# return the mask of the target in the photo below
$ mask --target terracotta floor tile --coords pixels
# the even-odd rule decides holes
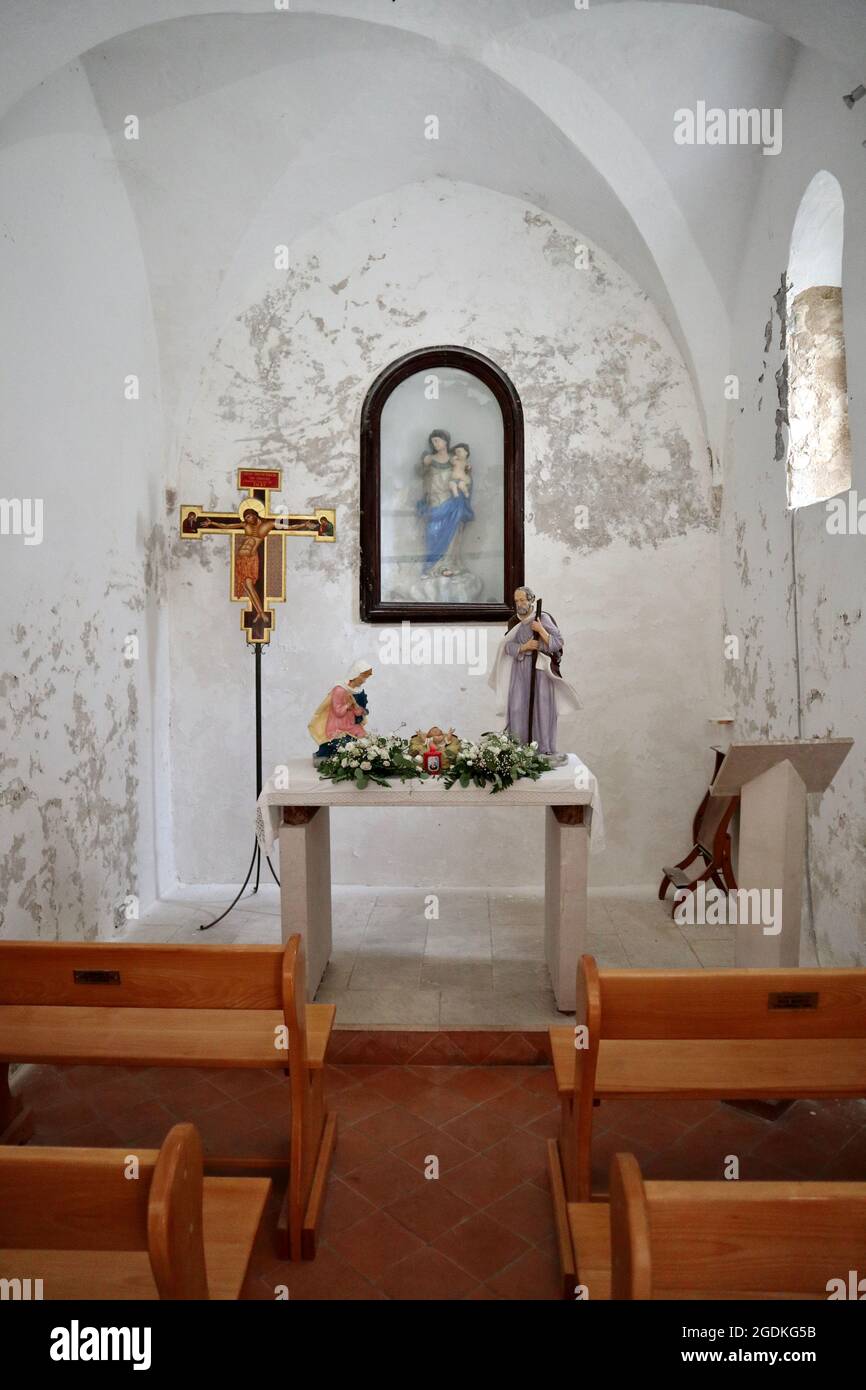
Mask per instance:
[[[442,1128],[427,1127],[424,1133],[395,1148],[393,1152],[420,1172],[426,1172],[429,1158],[434,1157],[438,1160],[438,1172],[440,1176],[456,1167],[473,1156],[473,1151]],[[435,1178],[424,1179],[429,1182],[437,1181]]]
[[[207,1071],[207,1078],[214,1087],[231,1099],[244,1099],[268,1087],[287,1084],[287,1079],[281,1072],[261,1070],[257,1071],[241,1068],[226,1068]]]
[[[515,1176],[515,1184],[547,1174],[547,1151],[546,1142],[541,1136],[515,1129],[511,1135],[507,1136],[486,1152],[486,1156],[500,1167],[502,1171]]]
[[[353,1127],[354,1132],[360,1133],[374,1145],[378,1150],[395,1149],[417,1138],[422,1139],[422,1148],[425,1136],[431,1137],[437,1132],[425,1120],[401,1106],[397,1105],[373,1114],[357,1122]]]
[[[477,1103],[488,1100],[514,1088],[517,1082],[509,1067],[476,1067],[460,1069],[446,1084],[448,1089]]]
[[[501,1271],[527,1249],[527,1243],[518,1235],[493,1219],[486,1213],[477,1213],[438,1238],[434,1243],[434,1247],[450,1258],[469,1274],[482,1281]]]
[[[557,1138],[560,1132],[561,1120],[560,1110],[556,1109],[547,1112],[526,1126],[528,1132],[544,1139]]]
[[[846,1102],[801,1100],[796,1102],[774,1127],[778,1131],[821,1144],[827,1149],[838,1150],[858,1133],[866,1129],[866,1104]]]
[[[379,1151],[373,1142],[353,1127],[338,1132],[338,1141],[332,1161],[332,1172],[342,1176],[350,1172],[373,1159]]]
[[[75,1090],[91,1088],[91,1086],[98,1087],[106,1082],[106,1078],[110,1073],[112,1069],[94,1066],[79,1065],[59,1068],[63,1073],[66,1084]]]
[[[331,1238],[329,1244],[343,1259],[365,1277],[373,1281],[379,1280],[392,1265],[418,1250],[425,1248],[425,1242],[382,1210],[376,1210]]]
[[[825,1166],[828,1158],[828,1147],[817,1137],[813,1139],[806,1138],[802,1134],[779,1128],[774,1124],[765,1135],[749,1150],[748,1157],[774,1163],[794,1176],[804,1179],[818,1180]],[[844,1145],[838,1144],[834,1147],[838,1150]]]
[[[166,1126],[154,1124],[141,1144],[123,1144],[104,1122],[98,1119],[82,1126],[64,1130],[61,1135],[37,1129],[31,1142],[36,1146],[91,1147],[117,1148],[134,1152],[138,1148],[158,1148],[173,1123],[170,1118]]]
[[[389,1153],[378,1155],[345,1175],[344,1180],[352,1190],[359,1193],[376,1207],[381,1207],[419,1188],[424,1181],[423,1175],[417,1172],[400,1159]]]
[[[866,1182],[866,1132],[860,1131],[835,1155],[829,1155],[822,1174],[823,1180],[852,1181]]]
[[[474,1212],[475,1208],[444,1187],[440,1181],[427,1181],[422,1189],[403,1196],[385,1208],[386,1212],[423,1240],[431,1242]]]
[[[173,1113],[157,1099],[151,1098],[140,1101],[137,1105],[117,1116],[101,1117],[108,1123],[118,1136],[121,1146],[152,1148],[160,1146],[168,1132],[177,1122]]]
[[[253,1152],[249,1144],[249,1134],[257,1127],[248,1110],[243,1104],[235,1100],[224,1100],[221,1105],[200,1115],[195,1122],[201,1136],[206,1154],[235,1153],[234,1141],[247,1141],[247,1152]]]
[[[100,1116],[89,1095],[83,1091],[64,1090],[54,1094],[45,1093],[38,1098],[39,1104],[33,1101],[31,1108],[41,1124],[60,1134],[64,1129],[79,1128],[88,1123],[98,1122]],[[34,1099],[26,1095],[28,1103]]]
[[[330,1242],[334,1235],[344,1230],[377,1209],[362,1194],[352,1188],[340,1178],[332,1174],[328,1185],[320,1229],[321,1238]]]
[[[227,1098],[224,1092],[207,1081],[194,1078],[190,1078],[186,1085],[179,1085],[169,1089],[161,1088],[153,1094],[175,1114],[179,1121],[197,1121],[200,1116],[224,1104]],[[100,1109],[106,1108],[100,1099]]]
[[[609,1127],[627,1139],[657,1150],[677,1142],[690,1128],[664,1112],[654,1110],[648,1106],[640,1110],[635,1107],[629,1107],[625,1103],[617,1110],[615,1119],[609,1113],[605,1118],[609,1123]]]
[[[433,1124],[442,1125],[473,1108],[477,1102],[454,1092],[450,1086],[430,1087],[415,1097],[409,1097],[403,1102],[407,1108]]]
[[[441,1179],[453,1193],[478,1208],[485,1208],[521,1184],[521,1177],[505,1170],[485,1153],[479,1154],[445,1175]]]
[[[324,1069],[325,1074],[324,1078],[325,1092],[329,1095],[334,1095],[340,1091],[355,1086],[360,1078],[353,1077],[346,1066],[327,1064]]]
[[[477,1281],[439,1251],[427,1246],[391,1267],[379,1283],[379,1287],[393,1300],[449,1300],[462,1298],[473,1288]]]
[[[380,1070],[370,1081],[370,1085],[393,1104],[405,1104],[410,1100],[426,1094],[432,1089],[430,1083],[409,1069],[401,1067],[389,1067]]]
[[[555,1103],[557,1098],[556,1086],[554,1080],[552,1067],[548,1065],[522,1068],[520,1069],[528,1073],[520,1083],[524,1088],[533,1092],[550,1095]]]
[[[283,1078],[284,1084],[272,1087],[265,1087],[245,1096],[236,1095],[235,1099],[249,1115],[253,1123],[263,1123],[270,1120],[281,1119],[287,1121],[291,1111],[291,1091],[288,1078]]]
[[[527,1182],[490,1205],[486,1210],[489,1216],[531,1243],[536,1243],[547,1238],[552,1230],[553,1211],[549,1190],[544,1190],[531,1182]]]
[[[277,1285],[287,1285],[290,1301],[333,1300],[373,1300],[382,1298],[383,1294],[327,1245],[321,1244],[313,1261],[271,1261],[258,1275],[272,1299]]]
[[[561,1275],[556,1256],[537,1247],[533,1247],[505,1269],[490,1278],[487,1282],[491,1290],[500,1298],[524,1301],[537,1301],[562,1298]]]
[[[439,1085],[447,1084],[455,1075],[466,1068],[455,1065],[418,1065],[412,1064],[407,1068],[411,1074],[426,1084]]]
[[[450,1121],[444,1127],[444,1131],[453,1136],[473,1150],[480,1152],[488,1149],[512,1132],[513,1126],[500,1114],[481,1105]]]
[[[326,1102],[328,1110],[338,1114],[341,1124],[347,1128],[359,1121],[388,1108],[392,1105],[391,1100],[369,1086],[363,1085],[355,1085],[328,1095]]]
[[[552,1114],[558,1122],[560,1109],[555,1097],[542,1092],[531,1092],[520,1086],[515,1086],[491,1098],[478,1107],[484,1111],[489,1111],[499,1115],[514,1125],[524,1127],[544,1115]]]

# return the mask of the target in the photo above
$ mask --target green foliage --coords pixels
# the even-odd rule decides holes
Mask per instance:
[[[518,780],[527,777],[535,780],[550,767],[549,761],[537,752],[537,746],[522,744],[506,734],[486,733],[476,742],[461,739],[459,757],[441,774],[447,789],[458,783],[464,789],[474,785],[480,788],[490,787],[492,795],[505,790]],[[337,782],[352,782],[361,791],[371,783],[386,787],[395,778],[402,780],[424,780],[427,776],[421,758],[409,752],[408,741],[395,735],[380,735],[346,740],[333,755],[319,764],[320,777]]]

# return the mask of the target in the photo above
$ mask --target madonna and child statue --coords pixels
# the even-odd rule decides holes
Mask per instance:
[[[411,597],[417,601],[465,603],[480,599],[484,585],[482,579],[467,568],[463,554],[464,532],[475,520],[472,498],[473,488],[471,449],[467,442],[452,443],[450,431],[436,428],[428,436],[428,448],[422,454],[419,466],[422,496],[416,501],[416,514],[423,527],[423,560],[420,575],[410,587]]]

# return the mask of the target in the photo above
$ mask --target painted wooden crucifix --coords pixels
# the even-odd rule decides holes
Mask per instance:
[[[202,506],[182,505],[180,509],[180,535],[183,540],[200,540],[204,535],[222,534],[231,537],[230,600],[245,605],[241,615],[241,626],[250,645],[268,643],[275,623],[275,615],[270,605],[286,601],[285,542],[288,537],[312,537],[318,542],[335,542],[335,512],[331,509],[316,509],[309,515],[272,512],[269,503],[270,492],[281,489],[281,469],[240,467],[237,471],[237,488],[247,493],[234,513],[209,511]]]

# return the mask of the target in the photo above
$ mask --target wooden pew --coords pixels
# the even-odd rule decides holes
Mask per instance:
[[[21,1143],[32,1134],[32,1120],[9,1092],[8,1063],[27,1063],[198,1067],[277,1068],[288,1073],[291,1101],[288,1191],[278,1226],[279,1249],[293,1259],[314,1257],[316,1232],[336,1133],[336,1116],[325,1112],[323,1087],[325,1054],[335,1014],[334,1005],[305,1004],[305,972],[301,937],[295,934],[284,946],[0,942],[0,1143]],[[280,1166],[274,1159],[208,1157],[210,1165],[243,1171]]]
[[[614,1155],[610,1176],[610,1203],[568,1203],[567,1214],[578,1283],[585,1285],[590,1298],[691,1300],[696,1299],[792,1300],[827,1299],[834,1279],[849,1285],[849,1270],[863,1271],[863,1253],[866,1248],[866,1183],[842,1182],[644,1181],[634,1154]]]
[[[560,1137],[555,1147],[559,1186],[569,1201],[590,1201],[593,1106],[607,1098],[642,1097],[741,1099],[831,1098],[866,1096],[866,969],[600,970],[588,954],[578,964],[576,1027],[586,1029],[585,1048],[574,1045],[585,1040],[567,1026],[549,1029],[556,1085],[561,1104]]]
[[[239,1299],[271,1184],[270,1179],[203,1177],[203,1155],[198,1131],[189,1123],[173,1126],[159,1151],[45,1147],[0,1149],[0,1274],[21,1297],[16,1281],[31,1295],[51,1300],[86,1299]],[[130,1176],[132,1156],[137,1160],[137,1176]]]

